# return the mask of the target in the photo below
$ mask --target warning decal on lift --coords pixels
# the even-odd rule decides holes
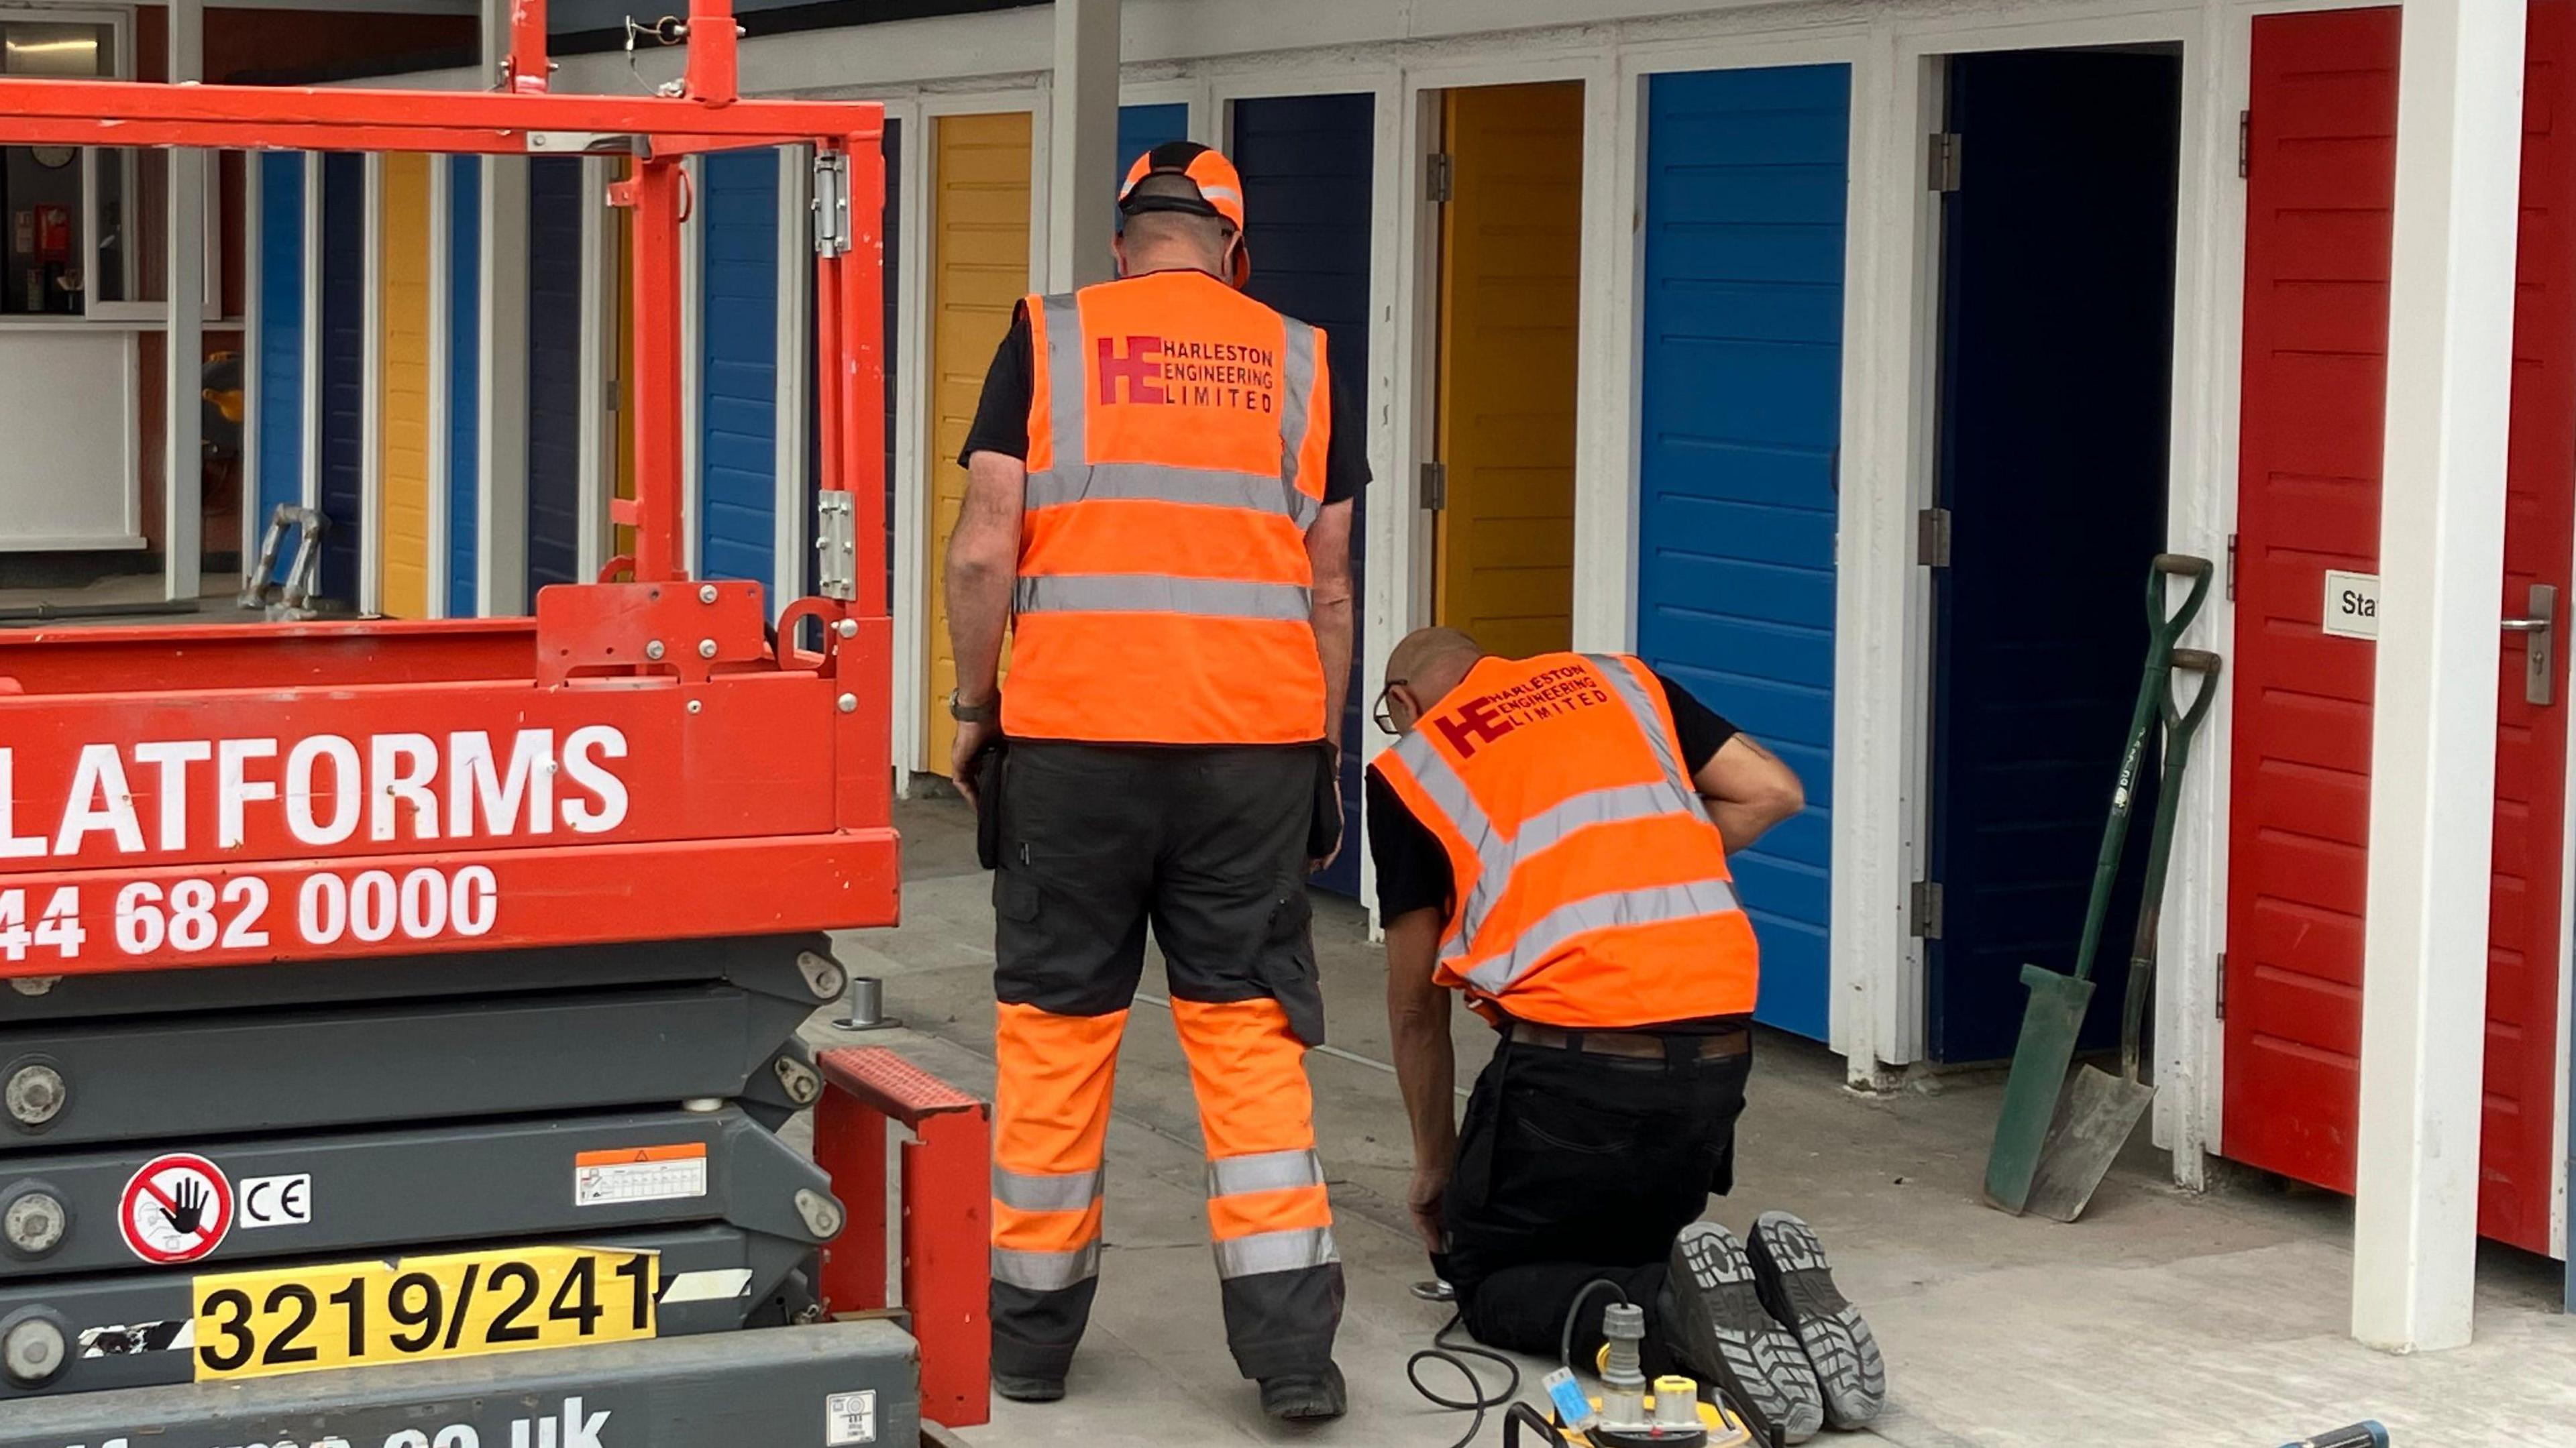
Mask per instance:
[[[159,1266],[197,1262],[211,1253],[223,1242],[234,1220],[235,1196],[229,1181],[215,1165],[200,1156],[180,1153],[157,1157],[140,1169],[126,1185],[120,1202],[119,1227],[125,1244],[139,1259]]]
[[[583,1152],[575,1156],[575,1204],[579,1207],[700,1198],[708,1194],[708,1149],[702,1142],[672,1145]]]

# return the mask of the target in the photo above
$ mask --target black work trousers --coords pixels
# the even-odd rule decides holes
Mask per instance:
[[[1476,1339],[1492,1347],[1550,1357],[1557,1354],[1566,1317],[1588,1282],[1606,1277],[1648,1312],[1650,1345],[1669,1253],[1681,1229],[1699,1218],[1711,1193],[1725,1194],[1732,1186],[1733,1139],[1751,1065],[1749,1033],[1725,1037],[1721,1056],[1700,1056],[1701,1037],[1671,1036],[1662,1062],[1502,1041],[1471,1092],[1444,1211],[1450,1249],[1434,1263],[1456,1290],[1463,1322]],[[1602,1314],[1613,1298],[1604,1290],[1587,1298],[1574,1337],[1578,1365],[1602,1344]]]
[[[1173,1020],[1190,1066],[1208,1158],[1208,1212],[1228,1340],[1241,1373],[1256,1379],[1326,1368],[1345,1296],[1302,1057],[1324,1037],[1303,861],[1316,794],[1317,749],[1153,748],[1016,743],[1005,761],[999,798],[996,904],[997,1061],[991,1317],[996,1371],[1061,1379],[1088,1321],[1102,1253],[1102,1162],[1119,1044],[1140,977],[1149,925],[1165,959]]]

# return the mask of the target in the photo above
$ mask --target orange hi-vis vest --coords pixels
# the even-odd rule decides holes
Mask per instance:
[[[1002,720],[1007,734],[1025,738],[1192,745],[1295,744],[1326,738],[1324,674],[1311,621],[1312,575],[1304,536],[1321,512],[1331,425],[1323,334],[1196,271],[1162,272],[1027,300],[1034,364],[1026,497],[1015,599],[1015,640]]]
[[[1555,653],[1524,660],[1488,658],[1374,766],[1443,846],[1452,866],[1455,897],[1439,945],[1435,980],[1465,989],[1480,1012],[1569,1029],[1618,1029],[1750,1012],[1757,998],[1758,956],[1754,933],[1734,890],[1724,846],[1687,769],[1664,692],[1645,664],[1626,656]]]

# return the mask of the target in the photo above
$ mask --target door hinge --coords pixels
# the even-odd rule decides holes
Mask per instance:
[[[1917,939],[1936,940],[1942,938],[1943,916],[1943,886],[1939,881],[1915,881],[1911,888],[1909,916],[1909,934]]]
[[[1921,566],[1936,568],[1949,567],[1951,560],[1951,513],[1948,509],[1935,507],[1920,510],[1918,514],[1917,549],[1917,563]]]
[[[2238,535],[2232,532],[2226,539],[2224,595],[2227,600],[2235,600],[2237,593],[2238,545]]]
[[[2240,111],[2238,137],[2237,173],[2240,179],[2250,178],[2251,137],[2250,130],[2250,109]]]
[[[820,490],[816,498],[817,517],[815,535],[817,592],[824,598],[849,601],[857,597],[854,495],[842,490]]]
[[[1960,190],[1962,138],[1959,133],[1942,132],[1928,136],[1927,183],[1929,189],[1938,193],[1948,193]]]
[[[814,162],[812,212],[814,248],[818,256],[831,257],[846,253],[851,247],[851,221],[849,207],[849,162],[846,153],[819,151]]]
[[[1444,462],[1429,461],[1422,464],[1420,472],[1420,507],[1436,512],[1446,509],[1447,469]]]
[[[2215,1011],[2217,1019],[2224,1020],[2227,1014],[2227,957],[2225,951],[2216,954],[2217,974],[2215,996]]]
[[[1451,153],[1443,152],[1429,155],[1426,173],[1426,199],[1433,203],[1448,203],[1454,199],[1454,159]]]

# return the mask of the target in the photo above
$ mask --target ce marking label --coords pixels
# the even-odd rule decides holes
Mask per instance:
[[[312,1220],[312,1180],[309,1174],[244,1179],[240,1185],[239,1227],[245,1230],[310,1224]]]

